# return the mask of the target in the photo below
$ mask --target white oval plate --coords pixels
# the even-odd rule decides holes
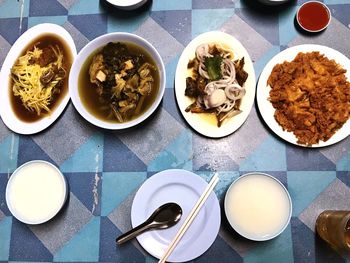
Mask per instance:
[[[200,196],[208,185],[201,177],[191,172],[177,169],[161,171],[150,177],[140,188],[136,194],[132,205],[131,216],[132,226],[135,227],[145,221],[152,213],[155,209],[164,204],[170,202],[175,202],[181,206],[183,213],[179,222],[174,226],[168,229],[149,231],[137,236],[137,238],[142,247],[153,256],[157,258],[161,258],[183,223]],[[212,244],[216,238],[220,227],[221,217],[219,202],[214,192],[212,192],[195,219],[178,244],[168,259],[169,262],[185,262],[196,258],[204,253]]]
[[[70,34],[62,27],[56,24],[44,23],[35,26],[29,29],[18,38],[10,50],[3,64],[0,74],[0,83],[2,83],[0,90],[1,95],[0,98],[0,114],[3,121],[8,128],[17,133],[22,134],[35,134],[49,127],[61,114],[68,103],[69,99],[69,94],[68,89],[66,94],[59,104],[51,114],[51,115],[34,122],[24,122],[17,117],[14,112],[11,105],[9,93],[9,81],[11,68],[26,46],[33,40],[41,35],[48,33],[57,35],[61,39],[66,42],[67,45],[70,49],[73,61],[77,53],[74,42]]]
[[[264,120],[271,130],[281,138],[293,144],[305,147],[322,147],[334,144],[346,138],[350,133],[350,119],[345,123],[342,128],[335,133],[329,140],[325,142],[321,141],[317,144],[310,146],[302,145],[297,143],[297,139],[292,132],[283,131],[282,127],[277,122],[274,117],[275,110],[272,105],[268,100],[271,87],[267,85],[267,81],[271,73],[274,66],[279,63],[283,63],[285,61],[292,61],[299,52],[307,52],[318,51],[329,59],[333,59],[345,69],[347,70],[346,75],[349,82],[350,78],[350,60],[340,52],[328,47],[319,45],[309,44],[304,45],[299,45],[286,49],[275,56],[266,64],[259,78],[257,88],[257,102],[259,110]]]
[[[218,138],[226,136],[236,131],[246,120],[251,110],[255,96],[255,86],[256,84],[254,67],[249,54],[240,42],[232,36],[226,33],[217,31],[210,32],[204,33],[192,40],[184,50],[179,60],[176,71],[175,80],[175,92],[178,105],[183,116],[190,126],[199,133],[205,136],[213,138]],[[217,127],[216,122],[209,122],[204,115],[209,115],[207,114],[197,114],[189,112],[185,112],[185,109],[194,101],[190,98],[185,96],[186,82],[186,78],[188,77],[187,66],[189,60],[194,58],[196,48],[200,45],[206,43],[214,43],[212,42],[222,43],[232,48],[236,59],[245,58],[245,63],[244,70],[248,73],[248,77],[244,85],[246,89],[246,93],[241,102],[240,108],[242,112],[236,116],[226,121],[224,121],[221,127]]]

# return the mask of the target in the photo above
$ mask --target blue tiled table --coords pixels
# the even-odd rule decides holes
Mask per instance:
[[[288,188],[294,205],[293,216],[289,226],[279,237],[267,242],[257,243],[246,240],[233,233],[223,216],[220,232],[212,247],[194,262],[346,262],[346,257],[336,253],[315,236],[314,226],[317,215],[324,209],[350,209],[350,137],[331,147],[310,149],[293,146],[274,136],[265,125],[254,106],[245,124],[236,132],[228,137],[216,140],[205,138],[194,132],[181,117],[174,98],[174,74],[179,56],[190,40],[202,32],[220,30],[230,33],[243,43],[253,59],[257,78],[268,60],[286,47],[307,43],[321,44],[337,49],[350,58],[350,0],[325,0],[332,13],[332,20],[328,29],[320,34],[311,36],[302,34],[294,27],[294,16],[298,6],[304,1],[294,1],[285,7],[269,9],[255,6],[254,1],[224,0],[154,0],[146,8],[130,13],[116,10],[105,4],[103,0],[24,0],[22,26],[20,30],[20,2],[13,0],[0,0],[0,65],[15,41],[24,30],[40,23],[49,22],[61,25],[71,33],[79,50],[92,39],[107,32],[122,31],[132,32],[147,38],[159,51],[166,66],[168,80],[163,101],[156,113],[144,124],[126,132],[110,132],[93,127],[81,118],[70,103],[61,118],[47,130],[32,136],[21,136],[10,132],[0,120],[0,261],[23,262],[157,262],[134,241],[116,249],[114,240],[117,235],[130,228],[130,209],[135,192],[144,181],[158,171],[170,168],[180,168],[190,170],[207,179],[217,170],[221,179],[216,191],[221,203],[225,192],[230,182],[245,172],[252,171],[267,172],[280,179]],[[57,165],[67,177],[71,190],[69,204],[60,215],[49,223],[38,226],[28,226],[19,222],[11,216],[5,202],[5,188],[9,177],[16,167],[32,159],[47,160]]]

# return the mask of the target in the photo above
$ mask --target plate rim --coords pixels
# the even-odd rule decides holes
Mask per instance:
[[[135,218],[138,213],[138,203],[145,199],[144,191],[149,192],[149,188],[153,189],[151,192],[155,191],[161,187],[167,185],[167,182],[172,183],[181,183],[187,186],[194,187],[192,180],[197,180],[196,184],[200,183],[203,190],[208,184],[203,178],[193,172],[187,170],[179,169],[169,169],[158,172],[150,177],[145,181],[143,183],[135,194],[131,208],[131,222],[133,227],[137,226],[140,222],[135,222]],[[211,213],[211,217],[217,218],[215,222],[210,222],[215,226],[210,228],[210,239],[207,240],[207,244],[201,249],[197,250],[200,252],[195,253],[189,257],[179,258],[173,258],[174,252],[169,258],[168,262],[182,262],[192,260],[200,256],[208,250],[214,242],[218,234],[220,228],[221,222],[221,210],[218,198],[213,191],[208,198],[214,202],[214,206],[213,210],[216,214]],[[140,235],[136,237],[141,246],[149,253],[156,258],[159,258],[163,255],[159,255],[151,249],[145,245],[147,237],[144,236],[150,235],[147,231],[144,235]],[[178,172],[181,173],[181,176],[192,176],[191,180],[181,181],[178,180],[179,176]],[[161,180],[160,185],[155,182]],[[165,178],[167,176],[170,178]],[[198,193],[199,195],[202,193]]]
[[[233,133],[241,127],[248,118],[254,104],[256,89],[256,78],[254,66],[251,58],[247,50],[240,41],[233,36],[225,32],[219,31],[210,31],[201,34],[192,39],[182,52],[177,64],[175,75],[175,95],[177,104],[183,117],[191,128],[200,134],[210,138],[220,138],[225,137]],[[239,56],[238,58],[244,57],[245,61],[245,65],[244,67],[249,73],[247,81],[245,84],[251,86],[242,101],[246,110],[241,113],[222,125],[220,128],[215,125],[209,124],[198,114],[196,115],[191,113],[185,112],[185,109],[190,103],[192,99],[185,97],[184,93],[185,87],[185,81],[187,76],[184,72],[187,67],[188,60],[194,56],[195,47],[203,43],[213,43],[215,42],[223,42],[228,45],[233,46],[234,54]],[[238,54],[234,50],[241,50]]]
[[[0,115],[3,122],[10,130],[18,134],[27,135],[35,134],[44,130],[50,126],[61,116],[68,104],[70,99],[69,90],[69,83],[67,80],[67,92],[59,104],[51,114],[51,115],[44,117],[34,122],[26,122],[19,119],[15,114],[10,104],[9,91],[9,85],[4,85],[0,88],[0,92],[6,93],[7,95],[0,96]],[[47,33],[56,35],[63,40],[70,50],[72,58],[72,65],[77,53],[75,44],[73,39],[69,32],[66,29],[59,25],[51,23],[42,23],[34,26],[25,31],[12,45],[2,65],[0,73],[0,82],[5,83],[9,83],[9,74],[11,68],[23,50],[26,45],[36,38]]]
[[[337,143],[343,140],[350,135],[350,118],[330,139],[325,142],[321,140],[318,144],[314,144],[310,146],[297,143],[297,139],[292,132],[283,131],[282,127],[277,122],[273,116],[275,111],[271,103],[267,100],[269,92],[271,89],[266,83],[274,65],[280,63],[293,60],[299,52],[307,52],[318,51],[329,59],[333,59],[344,68],[347,70],[346,74],[348,82],[350,79],[350,60],[342,53],[334,49],[327,46],[316,44],[303,44],[290,47],[276,54],[267,62],[260,75],[258,80],[256,98],[259,111],[264,121],[273,133],[288,143],[305,148],[319,148],[329,146]]]

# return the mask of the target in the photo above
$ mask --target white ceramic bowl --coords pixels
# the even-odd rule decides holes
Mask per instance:
[[[17,117],[12,107],[10,99],[9,87],[11,71],[12,67],[18,58],[23,52],[27,45],[43,35],[52,34],[60,38],[65,45],[69,50],[73,61],[76,55],[76,48],[73,40],[70,34],[62,27],[58,25],[49,23],[43,23],[32,27],[20,36],[13,45],[6,57],[1,69],[0,76],[0,84],[1,82],[0,90],[1,94],[0,99],[0,114],[3,121],[6,126],[13,131],[20,134],[25,134],[25,135],[37,133],[49,127],[63,112],[69,101],[69,92],[66,93],[58,105],[49,116],[44,117],[34,122],[26,122]]]
[[[140,7],[148,1],[146,0],[106,0],[106,1],[120,9],[127,10],[132,10]]]
[[[225,196],[224,207],[226,216],[230,224],[237,233],[248,239],[256,241],[264,241],[272,239],[282,233],[289,224],[292,213],[292,204],[290,196],[287,190],[279,180],[265,173],[252,172],[241,176],[232,183]]]
[[[315,33],[320,32],[326,29],[329,25],[331,21],[331,12],[327,5],[322,2],[316,1],[309,1],[302,4],[298,9],[296,15],[296,20],[299,26],[304,30],[310,33]]]
[[[46,222],[54,217],[62,208],[67,198],[68,188],[66,180],[64,176],[56,166],[48,162],[40,160],[33,160],[22,165],[15,170],[8,181],[6,189],[6,202],[9,209],[13,216],[23,223],[35,225]]]
[[[165,67],[161,58],[161,57],[157,51],[148,41],[141,37],[134,34],[119,32],[114,33],[109,33],[96,38],[87,44],[78,54],[72,66],[69,81],[69,91],[73,104],[82,117],[91,123],[99,127],[107,129],[116,130],[132,127],[140,123],[150,116],[155,111],[162,99],[165,89],[166,78]],[[98,118],[89,112],[83,104],[79,95],[78,82],[80,71],[87,58],[95,51],[103,47],[110,42],[126,42],[133,43],[143,48],[151,55],[155,62],[159,72],[159,81],[160,81],[158,93],[152,105],[142,114],[138,117],[130,121],[121,123],[114,123],[105,121]]]

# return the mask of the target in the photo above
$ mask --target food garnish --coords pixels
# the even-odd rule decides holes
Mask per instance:
[[[63,80],[67,75],[63,60],[65,59],[62,51],[58,45],[52,45],[42,48],[35,45],[32,50],[27,50],[23,56],[19,57],[11,69],[11,76],[13,84],[12,89],[14,96],[18,96],[21,100],[24,107],[29,111],[40,115],[43,111],[49,113],[50,113],[50,105],[55,95],[60,93],[60,89],[63,84]]]
[[[319,143],[319,141],[327,141],[337,132],[350,117],[350,84],[345,76],[346,70],[334,61],[317,52],[301,53],[300,51],[293,61],[275,65],[268,79],[267,83],[271,88],[269,95],[269,99],[275,109],[274,117],[279,124],[283,129],[293,133],[297,138],[297,143],[309,146]]]
[[[220,127],[224,120],[233,117],[241,112],[239,108],[241,99],[245,94],[244,84],[249,74],[243,69],[244,65],[244,57],[238,60],[234,60],[233,51],[217,43],[210,43],[197,46],[195,54],[195,58],[189,61],[188,68],[191,72],[190,76],[186,78],[186,84],[185,95],[194,99],[194,102],[186,108],[185,112],[198,113],[205,113],[215,115],[217,120],[217,126]]]

